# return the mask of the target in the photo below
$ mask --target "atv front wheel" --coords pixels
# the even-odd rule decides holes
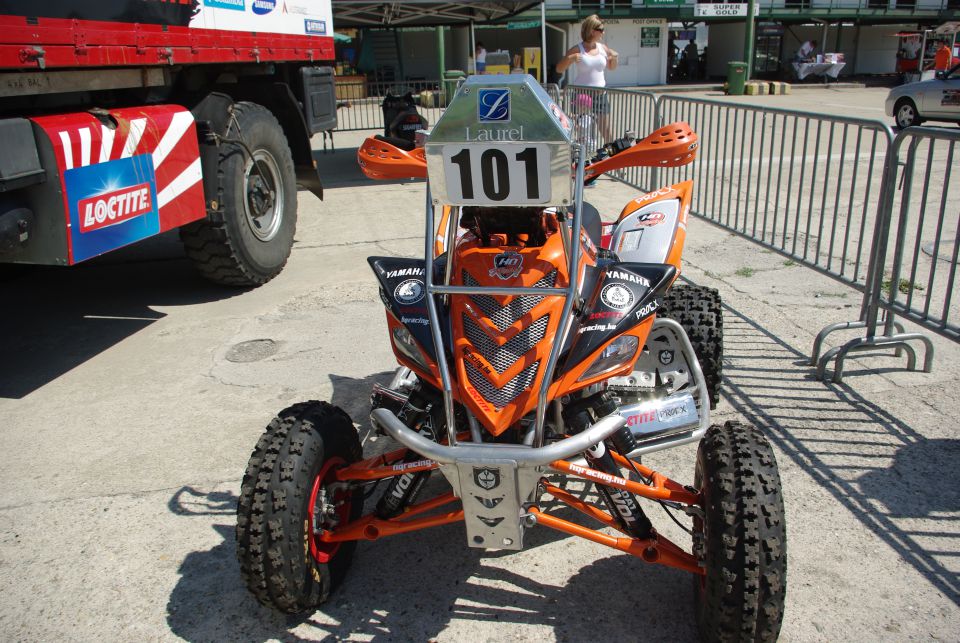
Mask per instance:
[[[665,293],[659,314],[677,322],[683,327],[693,347],[705,379],[711,409],[715,408],[719,398],[722,381],[723,333],[722,303],[719,292],[715,289],[701,286],[675,285]]]
[[[361,490],[350,490],[335,478],[336,470],[361,459],[362,449],[350,418],[344,411],[325,402],[312,401],[297,404],[280,412],[268,426],[251,455],[241,486],[236,533],[241,573],[250,590],[263,605],[283,612],[294,613],[315,608],[327,599],[331,591],[342,582],[355,550],[356,542],[327,543],[319,539],[320,533],[360,517],[364,497]]]
[[[782,623],[786,585],[786,533],[782,494],[776,459],[769,443],[757,428],[737,422],[728,421],[722,426],[712,425],[699,444],[694,482],[703,499],[703,517],[694,517],[693,550],[707,573],[693,577],[697,623],[703,639],[709,641],[776,641]]]

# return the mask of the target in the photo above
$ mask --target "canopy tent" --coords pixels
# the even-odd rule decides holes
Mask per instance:
[[[546,35],[545,2],[495,0],[489,1],[452,3],[433,0],[411,0],[404,2],[372,2],[361,0],[332,0],[333,19],[335,27],[381,27],[392,28],[417,27],[470,26],[470,51],[475,48],[476,39],[473,29],[474,25],[504,24],[510,18],[531,9],[540,7],[541,48],[541,78],[546,78]],[[440,29],[438,49],[442,77],[443,71],[442,30]]]
[[[443,26],[493,23],[502,22],[511,17],[542,4],[538,2],[487,1],[483,2],[440,2],[428,0],[415,0],[403,2],[373,2],[358,0],[332,0],[333,18],[335,27],[353,27],[372,26],[391,27],[414,26]]]

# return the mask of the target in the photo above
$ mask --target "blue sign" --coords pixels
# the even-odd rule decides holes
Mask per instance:
[[[69,208],[70,236],[73,262],[79,262],[154,235],[161,231],[157,204],[156,181],[152,155],[143,154],[98,164],[66,170],[63,176]]]
[[[326,26],[326,21],[322,20],[309,19],[305,19],[305,33],[313,35],[326,35],[327,31]]]
[[[239,11],[245,11],[245,0],[204,0],[204,5],[208,7],[215,8]]]
[[[252,0],[252,10],[254,14],[261,15],[265,15],[276,9],[276,0]]]
[[[510,99],[510,90],[506,88],[500,88],[496,89],[478,89],[478,118],[480,122],[509,122],[511,118]]]

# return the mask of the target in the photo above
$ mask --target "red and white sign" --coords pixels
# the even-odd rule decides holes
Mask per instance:
[[[79,201],[78,207],[80,216],[80,232],[85,233],[121,223],[152,211],[152,203],[149,182],[124,188]]]

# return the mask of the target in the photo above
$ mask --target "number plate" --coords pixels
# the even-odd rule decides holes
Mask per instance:
[[[442,145],[441,152],[446,197],[449,203],[463,205],[503,205],[516,206],[549,204],[551,200],[551,161],[550,146],[542,143],[492,143],[474,144],[455,143]]]

